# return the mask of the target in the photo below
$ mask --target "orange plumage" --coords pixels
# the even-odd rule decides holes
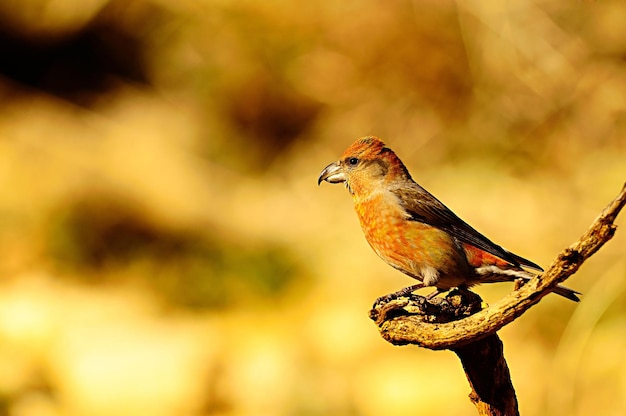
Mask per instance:
[[[521,278],[527,280],[534,276],[521,267],[542,271],[538,265],[506,250],[485,237],[462,220],[431,194],[414,182],[402,161],[378,138],[371,136],[356,140],[342,155],[339,161],[329,164],[321,173],[317,182],[344,183],[352,196],[356,212],[367,241],[376,253],[391,266],[421,282],[396,293],[401,294],[426,286],[437,287],[437,293],[455,287],[468,287],[478,283],[512,281]],[[575,301],[579,300],[575,291],[559,285],[554,292]]]

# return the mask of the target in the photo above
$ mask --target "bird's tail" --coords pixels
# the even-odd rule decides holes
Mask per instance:
[[[567,287],[561,285],[557,285],[552,291],[552,292],[562,296],[573,301],[577,302],[581,301],[578,295],[582,294]]]
[[[522,278],[525,283],[536,276],[523,270],[506,269],[502,269],[496,266],[484,266],[476,269],[476,271],[480,276],[480,283],[512,282]],[[580,301],[579,295],[582,294],[562,285],[558,285],[551,291],[554,293],[576,302]]]

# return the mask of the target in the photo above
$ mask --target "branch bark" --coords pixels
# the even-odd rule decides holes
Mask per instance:
[[[503,354],[503,345],[496,332],[505,325],[513,321],[538,302],[557,285],[576,272],[583,263],[614,236],[616,228],[614,221],[621,210],[626,204],[626,183],[616,198],[605,208],[579,240],[560,253],[543,275],[538,276],[490,307],[485,308],[479,296],[466,290],[454,290],[444,298],[429,299],[413,294],[376,305],[370,312],[370,318],[375,321],[382,336],[391,343],[396,345],[413,344],[434,350],[449,349],[455,352],[460,359],[471,387],[470,399],[475,405],[480,415],[515,416],[519,415],[516,396],[510,377],[510,373]]]
[[[514,388],[512,384],[509,369],[503,354],[503,344],[497,334],[492,334],[484,338],[453,350],[460,359],[471,387],[472,391],[469,396],[471,401],[477,408],[479,415],[519,416],[518,403]]]

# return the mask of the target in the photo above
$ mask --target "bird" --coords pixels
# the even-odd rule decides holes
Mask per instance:
[[[352,197],[354,207],[367,242],[380,258],[392,267],[417,280],[417,283],[380,298],[376,302],[404,296],[426,286],[436,288],[427,298],[431,298],[454,288],[468,288],[481,283],[506,282],[527,282],[536,275],[527,268],[538,273],[544,271],[539,265],[507,250],[486,237],[460,218],[439,200],[413,180],[407,168],[397,155],[379,137],[367,136],[358,139],[345,150],[338,161],[328,164],[321,172],[318,178],[318,186],[323,181],[333,184],[343,183]],[[573,301],[579,302],[579,292],[560,285],[554,288],[553,292]]]

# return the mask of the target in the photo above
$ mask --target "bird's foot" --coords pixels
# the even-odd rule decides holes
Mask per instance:
[[[373,309],[382,304],[388,303],[393,300],[398,298],[403,297],[408,295],[414,291],[423,287],[423,284],[420,283],[413,285],[404,288],[397,291],[377,298],[373,305]]]
[[[439,289],[425,297],[410,293],[418,288],[412,286],[379,298],[369,313],[370,318],[380,327],[385,321],[405,316],[418,316],[422,322],[435,323],[449,322],[452,317],[460,317],[468,315],[484,308],[481,298],[464,287],[456,288],[450,291],[443,289]],[[445,297],[438,297],[437,294],[448,292]]]
[[[441,293],[444,293],[450,291],[447,289],[442,289],[436,288],[436,290],[426,296],[427,301],[428,300],[431,300]]]

